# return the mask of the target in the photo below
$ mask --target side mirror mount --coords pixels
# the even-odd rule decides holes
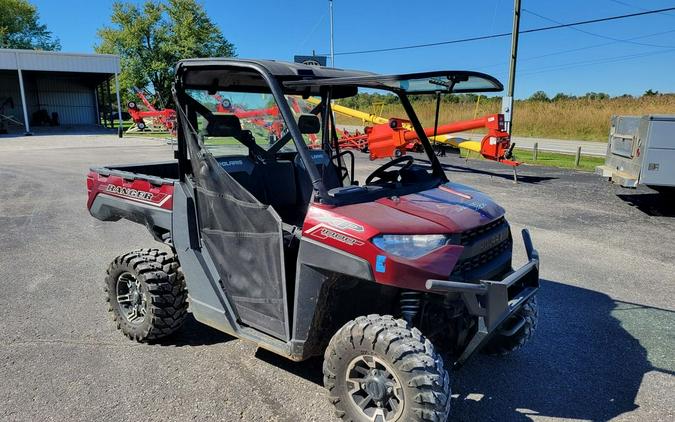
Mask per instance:
[[[321,124],[319,119],[316,115],[312,114],[303,114],[299,116],[298,125],[299,129],[302,134],[315,134],[319,133],[321,128]]]

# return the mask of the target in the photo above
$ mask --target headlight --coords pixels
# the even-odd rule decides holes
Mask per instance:
[[[372,239],[372,242],[381,249],[391,254],[410,259],[418,258],[442,246],[447,243],[448,239],[447,235],[380,235]]]

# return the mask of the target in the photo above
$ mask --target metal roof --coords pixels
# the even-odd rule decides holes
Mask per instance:
[[[115,55],[70,53],[30,50],[6,49],[0,49],[0,69],[11,70],[61,72],[94,73],[111,74],[120,73],[120,58]]]

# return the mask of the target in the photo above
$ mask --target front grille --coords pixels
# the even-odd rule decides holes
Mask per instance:
[[[459,238],[459,242],[464,248],[464,252],[453,269],[451,276],[452,279],[468,281],[500,273],[510,268],[510,253],[512,242],[509,226],[504,217],[501,217],[491,223],[462,232]]]
[[[501,217],[496,220],[492,222],[485,225],[481,226],[462,232],[460,236],[460,243],[462,246],[466,246],[470,244],[475,239],[483,235],[492,231],[498,231],[502,226],[507,224],[504,217]]]
[[[452,275],[460,275],[469,273],[489,263],[503,253],[511,248],[511,240],[509,239],[504,241],[496,246],[470,258],[464,259],[460,259],[453,270]]]

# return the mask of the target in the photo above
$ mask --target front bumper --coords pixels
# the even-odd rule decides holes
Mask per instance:
[[[469,283],[430,279],[425,283],[428,290],[444,293],[459,293],[470,314],[478,317],[478,330],[457,360],[455,365],[461,365],[476,351],[480,349],[499,328],[503,322],[519,310],[539,290],[539,255],[533,246],[528,229],[522,229],[522,235],[528,259],[527,263],[511,273],[501,281],[483,280],[478,283]]]

